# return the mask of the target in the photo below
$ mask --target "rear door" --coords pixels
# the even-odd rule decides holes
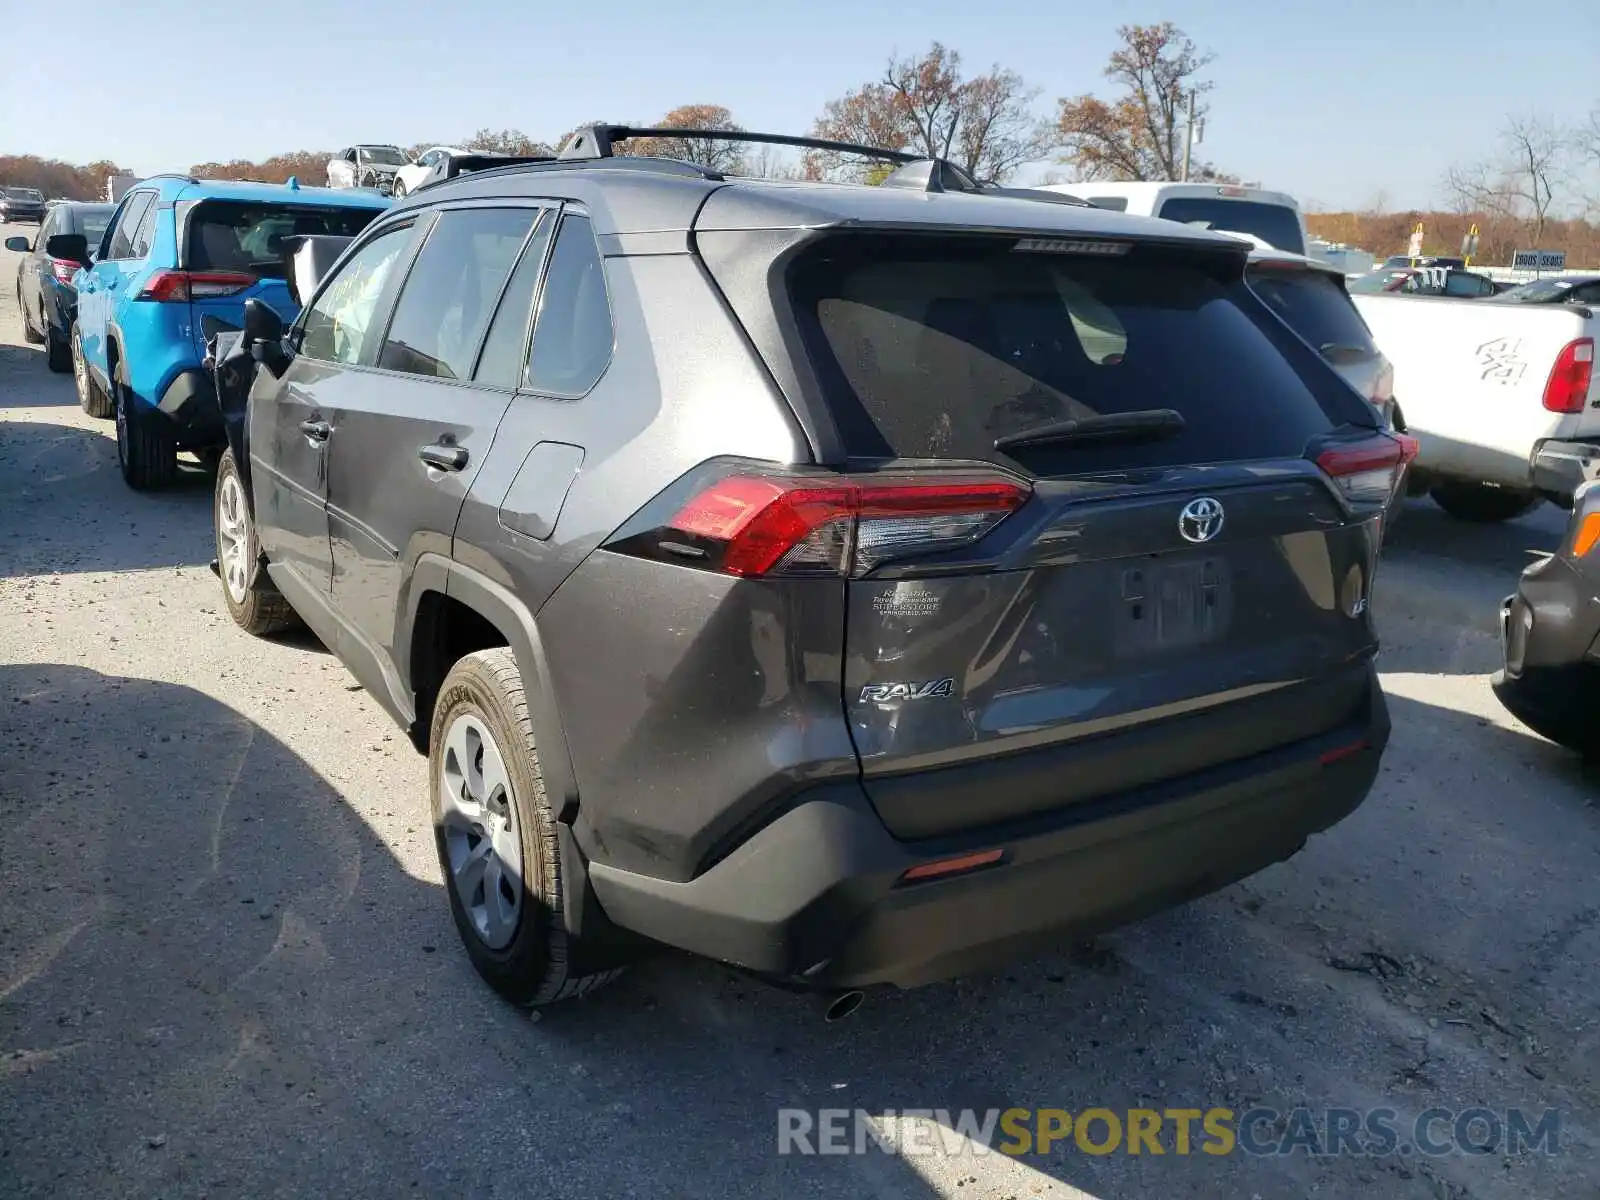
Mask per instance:
[[[1349,493],[1312,460],[1329,444],[1390,447],[1369,408],[1246,290],[1239,257],[1136,245],[1120,254],[1028,253],[1013,239],[842,239],[804,258],[791,275],[796,310],[835,416],[860,470],[874,460],[950,486],[926,517],[892,511],[860,518],[847,597],[845,701],[870,795],[897,836],[932,836],[1160,782],[1350,728],[1365,717],[1375,636],[1367,611],[1383,485]],[[1183,431],[1154,441],[1083,441],[997,449],[996,440],[1066,421],[1162,408],[1181,414]],[[1003,516],[996,528],[964,547],[917,557],[919,538]],[[1031,494],[1011,513],[983,513],[982,480],[1016,480]],[[1352,464],[1337,454],[1323,460],[1343,476]]]
[[[253,298],[263,300],[290,324],[300,309],[288,286],[284,241],[292,236],[325,234],[355,236],[374,220],[381,210],[354,208],[205,199],[188,212],[181,234],[183,241],[180,263],[189,273],[190,327],[197,357],[204,357],[209,340],[222,330],[242,328],[245,301]]]
[[[545,212],[540,206],[462,208],[443,211],[434,219],[402,285],[390,320],[367,370],[348,373],[335,390],[322,390],[331,402],[328,501],[335,604],[377,662],[390,667],[402,582],[421,554],[448,554],[461,505],[488,453],[500,420],[511,400],[511,387],[474,383],[474,371],[484,336],[513,268]]]
[[[79,289],[78,315],[84,359],[104,381],[109,381],[107,335],[128,274],[127,268],[132,255],[135,236],[156,200],[156,193],[146,188],[128,192],[107,233],[102,253],[82,279]]]

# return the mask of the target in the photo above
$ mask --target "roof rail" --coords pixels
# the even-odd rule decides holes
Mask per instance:
[[[552,162],[556,159],[550,155],[514,155],[470,152],[465,154],[447,154],[444,172],[438,179],[431,179],[428,183],[435,183],[454,178],[460,174],[504,167]]]
[[[637,127],[613,124],[596,124],[576,130],[557,154],[563,160],[590,160],[614,157],[614,143],[638,137],[675,138],[712,141],[733,141],[787,146],[852,154],[903,164],[915,163],[926,157],[917,154],[819,138],[745,131],[664,127]]]
[[[203,182],[192,174],[179,172],[162,172],[146,176],[141,179],[133,186],[156,179],[177,179],[192,183]]]

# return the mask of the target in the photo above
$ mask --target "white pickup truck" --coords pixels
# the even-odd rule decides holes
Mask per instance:
[[[1545,498],[1568,508],[1576,485],[1600,474],[1600,377],[1594,370],[1596,340],[1600,337],[1600,309],[1579,305],[1511,305],[1488,299],[1466,300],[1397,294],[1352,295],[1352,299],[1394,371],[1393,388],[1399,412],[1395,422],[1416,438],[1420,449],[1408,485],[1413,494],[1429,493],[1449,514],[1468,521],[1495,522],[1521,515]]]

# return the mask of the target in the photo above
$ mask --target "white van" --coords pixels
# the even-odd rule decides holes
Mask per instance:
[[[1060,192],[1089,201],[1099,207],[1146,216],[1151,216],[1216,230],[1253,235],[1277,249],[1307,256],[1309,240],[1299,203],[1289,195],[1241,186],[1186,182],[1090,182],[1042,185],[1041,190]]]

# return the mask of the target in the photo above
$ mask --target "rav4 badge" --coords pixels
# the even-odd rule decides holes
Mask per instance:
[[[860,701],[916,700],[949,697],[954,694],[955,682],[951,676],[942,679],[919,682],[870,683],[861,689]]]

